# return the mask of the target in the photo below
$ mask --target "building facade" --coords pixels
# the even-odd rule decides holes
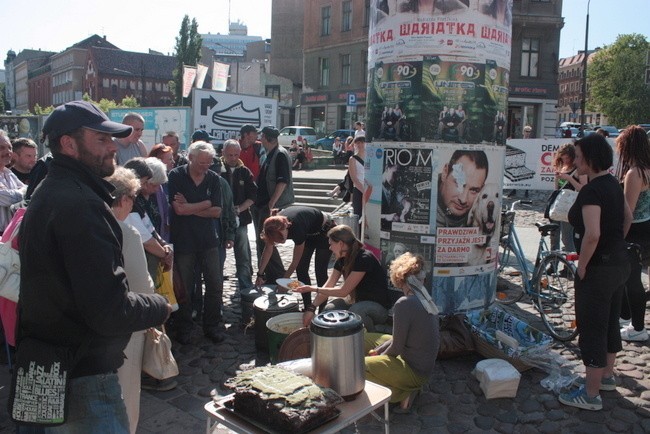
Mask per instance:
[[[348,128],[357,120],[365,121],[366,114],[365,110],[368,68],[367,59],[370,6],[370,0],[346,0],[339,2],[324,0],[305,1],[304,11],[303,68],[304,72],[300,107],[296,115],[296,124],[313,126],[320,135],[341,128]],[[348,95],[353,95],[356,105],[348,106]]]
[[[522,0],[513,2],[512,54],[510,72],[510,84],[508,106],[508,137],[523,138],[523,127],[532,126],[532,137],[552,137],[556,135],[558,95],[558,65],[560,33],[564,23],[561,13],[562,7],[562,0]]]
[[[296,123],[313,126],[320,133],[347,127],[355,120],[365,120],[365,110],[367,79],[367,59],[370,0],[352,0],[337,2],[325,0],[309,0],[304,3],[303,80],[301,100]],[[561,0],[513,0],[512,54],[510,73],[510,93],[508,109],[508,137],[523,138],[523,129],[527,124],[533,128],[533,137],[553,137],[556,131],[558,96],[558,59],[560,34],[563,24]],[[347,108],[348,95],[355,94],[357,107]],[[284,8],[289,8],[292,0],[274,1],[274,12],[278,3]],[[276,41],[272,37],[275,50]]]
[[[557,118],[558,125],[564,122],[570,122],[581,123],[582,119],[581,103],[583,95],[582,89],[582,85],[584,70],[584,51],[580,51],[577,55],[565,58],[559,59],[559,74],[558,78],[559,92],[559,96]],[[585,109],[585,122],[593,126],[608,124],[607,116],[599,112],[593,112]],[[591,62],[591,55],[594,51],[590,50],[587,55],[587,62]],[[587,91],[590,85],[587,81]]]

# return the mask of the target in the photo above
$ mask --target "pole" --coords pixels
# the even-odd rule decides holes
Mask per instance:
[[[584,134],[586,119],[586,103],[587,81],[587,70],[588,48],[589,21],[589,14],[590,0],[588,0],[587,14],[586,17],[585,42],[583,65],[582,89],[581,108],[581,125],[583,136]]]

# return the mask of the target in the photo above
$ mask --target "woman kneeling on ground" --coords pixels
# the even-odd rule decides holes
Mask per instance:
[[[328,231],[329,249],[334,253],[336,260],[332,273],[323,287],[304,285],[293,290],[302,293],[315,292],[316,296],[312,304],[306,307],[303,319],[305,326],[309,325],[315,313],[316,307],[331,297],[346,297],[354,293],[354,303],[350,304],[343,298],[334,299],[326,305],[325,310],[339,309],[351,311],[361,316],[367,331],[375,331],[375,326],[387,323],[390,304],[386,273],[379,262],[372,253],[362,248],[362,244],[356,237],[350,227],[345,225],[338,225]],[[342,275],[344,283],[340,286],[336,286]]]
[[[393,285],[402,290],[404,294],[395,304],[392,336],[375,333],[365,333],[365,348],[368,355],[365,359],[366,379],[390,388],[392,392],[391,403],[400,402],[400,406],[394,411],[407,413],[421,388],[428,380],[433,371],[440,344],[438,310],[422,285],[425,277],[423,257],[406,252],[391,262],[390,269],[390,278]]]

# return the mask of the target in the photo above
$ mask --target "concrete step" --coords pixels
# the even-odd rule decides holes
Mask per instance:
[[[329,204],[325,204],[308,201],[305,202],[301,201],[297,198],[296,202],[293,203],[294,206],[306,206],[310,207],[326,212],[331,213],[338,209],[340,205],[335,203]]]
[[[322,191],[326,192],[331,190],[338,184],[335,182],[317,182],[319,183],[314,182],[310,183],[311,182],[294,182],[293,184],[294,190],[300,189],[316,191],[320,192]]]
[[[294,195],[295,199],[295,202],[308,202],[320,204],[339,204],[342,202],[341,199],[333,199],[329,197],[324,195],[320,196],[307,193],[305,194],[301,194],[296,191]]]

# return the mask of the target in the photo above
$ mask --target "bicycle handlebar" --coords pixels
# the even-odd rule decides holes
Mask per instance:
[[[522,200],[517,200],[511,203],[511,205],[509,209],[511,211],[515,211],[517,205],[532,205],[533,201],[528,199],[520,199]]]

